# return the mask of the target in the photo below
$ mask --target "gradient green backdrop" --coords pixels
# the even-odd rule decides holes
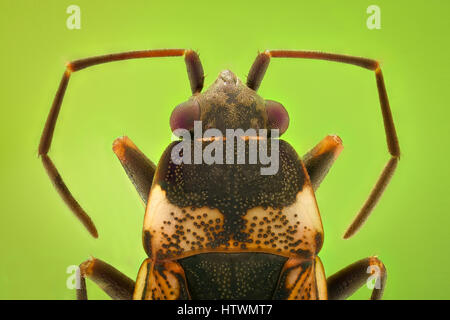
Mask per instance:
[[[92,239],[63,203],[52,186],[37,156],[39,138],[66,61],[94,55],[131,50],[176,47],[192,48],[200,52],[208,86],[222,69],[229,68],[244,80],[257,51],[268,48],[311,49],[371,57],[381,61],[402,151],[398,170],[380,203],[360,233],[350,240],[343,240],[341,236],[364,200],[388,157],[374,76],[372,72],[352,66],[310,60],[273,60],[260,90],[263,97],[282,101],[290,113],[291,125],[284,137],[302,154],[328,134],[339,134],[344,141],[345,149],[320,188],[317,196],[325,231],[325,243],[320,255],[328,275],[360,258],[377,254],[388,268],[386,299],[448,299],[450,286],[448,164],[449,47],[448,42],[450,2],[438,1],[415,2],[407,1],[306,1],[205,1],[196,3],[192,1],[2,1],[0,5],[1,138],[0,179],[0,299],[73,299],[74,291],[66,288],[66,268],[93,255],[109,262],[134,279],[145,255],[140,241],[144,208],[111,149],[114,138],[127,134],[155,163],[169,142],[171,135],[168,122],[172,108],[189,97],[190,91],[183,60],[179,58],[130,61],[102,65],[73,74],[56,129],[51,155],[74,194],[91,215],[99,230],[99,240]],[[66,9],[71,3],[81,6],[81,30],[68,30]],[[368,30],[366,7],[375,3],[381,7],[381,30]],[[108,298],[90,282],[88,286],[90,298]],[[370,292],[365,286],[353,298],[367,298]]]

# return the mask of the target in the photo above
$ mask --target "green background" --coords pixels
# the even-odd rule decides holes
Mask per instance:
[[[380,203],[360,233],[347,241],[341,237],[364,200],[388,158],[374,75],[365,69],[322,61],[273,59],[259,92],[264,97],[282,102],[290,113],[291,125],[284,137],[302,155],[328,134],[338,134],[344,140],[345,149],[318,191],[317,197],[325,231],[325,243],[320,255],[328,275],[361,258],[375,254],[383,260],[389,270],[385,299],[448,299],[450,286],[448,166],[449,47],[448,42],[450,2],[438,1],[415,2],[407,1],[296,1],[205,1],[196,3],[191,1],[3,1],[0,5],[1,50],[0,55],[1,88],[0,229],[0,299],[73,299],[75,292],[66,288],[67,268],[93,255],[109,262],[134,279],[145,254],[140,240],[144,208],[111,148],[114,139],[126,133],[155,163],[170,141],[169,115],[175,106],[189,97],[190,91],[183,60],[178,58],[129,61],[93,67],[72,75],[60,116],[50,154],[74,194],[92,217],[99,230],[99,240],[92,239],[63,203],[52,186],[37,155],[39,138],[66,61],[101,54],[131,50],[161,48],[191,48],[199,51],[206,74],[206,86],[213,82],[219,71],[229,68],[244,80],[257,51],[271,48],[320,50],[375,58],[381,61],[402,152],[397,172]],[[81,30],[68,30],[66,9],[72,3],[81,7]],[[368,30],[366,7],[376,3],[381,9],[381,30]],[[90,298],[108,298],[92,283],[88,283]],[[353,298],[366,299],[371,292],[364,286]]]

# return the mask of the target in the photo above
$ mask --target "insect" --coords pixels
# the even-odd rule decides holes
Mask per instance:
[[[323,243],[323,228],[315,197],[315,192],[343,148],[342,142],[338,136],[327,136],[301,159],[287,141],[279,140],[279,170],[273,175],[260,175],[261,163],[251,164],[208,164],[176,163],[172,158],[173,150],[181,141],[171,142],[156,167],[126,136],[116,139],[112,148],[146,206],[143,231],[143,245],[148,257],[142,264],[135,282],[102,260],[92,258],[80,265],[81,287],[78,291],[78,298],[87,299],[85,278],[93,279],[111,298],[120,299],[345,299],[372,277],[377,279],[371,298],[381,299],[385,285],[387,271],[378,257],[369,257],[356,262],[326,279],[323,267],[318,255]],[[183,129],[192,131],[195,121],[201,121],[202,129],[277,129],[281,135],[287,129],[289,122],[288,112],[280,103],[260,97],[257,93],[271,58],[300,58],[326,60],[354,65],[374,71],[377,85],[390,157],[371,193],[345,234],[345,238],[352,236],[363,224],[381,196],[395,171],[400,154],[399,145],[381,70],[376,60],[337,54],[306,51],[269,50],[259,53],[249,72],[246,85],[229,70],[222,71],[215,82],[203,93],[204,76],[203,69],[196,51],[181,49],[164,49],[128,52],[88,58],[68,63],[48,117],[40,142],[39,153],[49,176],[62,198],[94,237],[98,234],[93,222],[71,194],[48,155],[58,115],[70,76],[74,72],[99,64],[128,59],[184,56],[193,96],[173,110],[170,121],[172,130]],[[275,143],[275,138],[243,135],[245,157],[252,141],[269,144]],[[227,140],[199,138],[201,151],[212,143],[225,144]]]

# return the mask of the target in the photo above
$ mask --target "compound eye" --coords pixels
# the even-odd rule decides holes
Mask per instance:
[[[175,131],[177,129],[184,129],[189,130],[193,129],[194,125],[194,121],[200,120],[200,108],[198,102],[194,100],[190,100],[185,102],[178,105],[172,112],[170,119],[170,126],[172,131]]]
[[[283,134],[287,129],[289,125],[289,117],[288,113],[282,104],[275,101],[270,100],[266,100],[266,110],[268,118],[269,124],[270,129],[279,129],[279,135]]]

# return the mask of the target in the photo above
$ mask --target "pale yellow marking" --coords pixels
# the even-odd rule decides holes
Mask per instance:
[[[203,228],[199,228],[194,225],[195,223],[199,224],[206,221],[213,220],[216,226],[216,219],[220,219],[219,225],[223,225],[223,216],[218,209],[211,209],[206,207],[193,210],[189,207],[181,208],[170,203],[166,197],[166,193],[159,185],[155,185],[151,192],[144,221],[144,230],[150,231],[152,238],[152,251],[155,253],[161,249],[165,250],[162,245],[169,244],[163,233],[169,236],[173,243],[175,240],[174,235],[176,235],[176,226],[182,225],[184,234],[187,240],[183,240],[178,244],[184,251],[188,252],[191,250],[192,242],[198,242],[197,237],[207,238]],[[181,219],[185,218],[187,213],[194,217],[194,220],[188,219],[180,224],[175,218]],[[203,217],[203,213],[207,213],[207,217]],[[196,218],[200,215],[201,219]],[[181,212],[184,209],[186,213]],[[186,232],[189,228],[190,232]],[[196,235],[192,235],[195,231]],[[221,230],[215,230],[216,232]]]
[[[312,264],[306,269],[302,268],[300,263],[299,266],[289,271],[289,275],[286,279],[285,287],[289,290],[291,290],[288,300],[300,300],[303,295],[306,299],[307,294],[307,289],[311,288],[310,289],[310,295],[309,299],[314,300],[316,299],[315,283],[314,268],[314,264]]]
[[[264,241],[271,240],[273,236],[266,238],[257,238],[258,232],[253,232],[251,236],[253,243],[246,245],[250,248],[257,248],[256,240],[263,241],[259,246],[271,249],[271,250],[282,249],[283,255],[290,255],[289,251],[292,249],[296,250],[298,249],[311,251],[313,255],[316,250],[316,246],[315,237],[317,233],[323,234],[323,229],[316,203],[310,187],[305,187],[302,192],[298,193],[295,202],[290,206],[286,207],[281,210],[281,215],[286,217],[287,224],[283,225],[279,219],[271,221],[277,215],[280,210],[269,207],[266,209],[259,207],[250,209],[245,217],[247,224],[246,230],[252,229],[257,230],[261,228],[266,230],[269,225],[272,231],[278,239],[273,242],[277,245],[274,249],[271,244],[267,245],[263,245]],[[293,238],[287,243],[280,243],[279,240],[285,240],[285,236],[280,235],[284,233]],[[259,221],[263,221],[264,216],[268,218],[270,222],[259,225]],[[293,228],[296,225],[295,233],[288,233],[289,227]],[[303,241],[294,247],[288,244],[297,242],[299,240]],[[251,227],[251,223],[256,223],[255,227]],[[287,244],[289,249],[283,248]],[[259,220],[253,220],[254,216]]]
[[[180,290],[180,285],[178,279],[171,273],[168,270],[164,269],[162,274],[161,274],[153,268],[150,277],[148,281],[150,284],[150,290],[148,290],[146,295],[146,299],[161,299],[174,300],[178,298]],[[154,298],[152,295],[152,294],[155,289],[157,294]]]
[[[156,254],[160,249],[163,253],[169,250],[173,252],[181,249],[183,253],[175,257],[184,257],[203,252],[224,252],[243,251],[240,241],[236,244],[234,239],[229,239],[228,246],[222,245],[213,249],[208,249],[205,244],[209,241],[203,228],[195,226],[195,224],[208,223],[211,219],[213,222],[210,226],[215,228],[218,224],[220,229],[214,229],[215,233],[223,230],[223,215],[219,210],[206,207],[192,209],[191,207],[180,208],[170,203],[166,197],[166,193],[157,183],[151,191],[144,221],[144,230],[150,231],[153,258],[156,258]],[[249,210],[247,214],[243,217],[247,222],[245,231],[249,234],[249,239],[253,239],[251,243],[245,243],[246,251],[264,252],[276,254],[288,257],[293,255],[290,250],[308,250],[314,255],[316,251],[316,244],[315,237],[318,233],[323,234],[323,228],[312,187],[304,184],[303,190],[297,194],[295,203],[282,209],[282,215],[286,217],[288,223],[277,228],[276,225],[280,226],[280,220],[271,221],[280,210],[272,208],[264,209],[260,206]],[[171,245],[168,250],[163,245],[175,244],[176,238],[183,238],[175,232],[182,225],[185,239],[178,242],[179,249]],[[269,225],[275,235],[264,238],[258,238],[259,228],[266,230]],[[191,243],[197,243],[199,238],[205,238],[201,242],[203,249],[199,248],[198,244],[194,244],[194,251]],[[288,234],[288,228],[297,225],[296,233]],[[195,219],[187,219],[181,223],[176,220],[185,218],[188,213]],[[285,240],[286,235],[293,237],[286,243],[280,243],[280,240]],[[269,241],[275,236],[279,239],[265,245],[263,241]],[[299,240],[303,241],[294,246],[289,244],[295,243]],[[264,217],[268,217],[269,221],[263,221]],[[258,225],[262,220],[264,225]],[[257,225],[251,228],[252,223]],[[248,231],[253,228],[252,234]],[[172,238],[169,242],[166,237]],[[271,243],[276,244],[274,248]],[[196,216],[201,216],[200,220]],[[184,208],[185,213],[181,212]],[[206,213],[206,217],[202,216]]]
[[[313,190],[311,185],[307,185],[305,184],[302,191],[297,194],[297,201],[292,205],[284,209],[283,212],[286,212],[289,216],[293,216],[294,214],[298,214],[297,220],[300,221],[301,225],[311,227],[311,229],[323,234],[323,227],[319,211]]]
[[[163,275],[155,267],[155,263],[148,259],[146,259],[142,265],[139,271],[133,296],[133,299],[138,300],[144,299],[149,300],[157,299],[172,300],[179,298],[181,287],[179,280],[174,274],[184,275],[184,271],[178,263],[174,262],[163,262],[160,264]],[[141,296],[146,288],[145,297]],[[148,272],[148,268],[150,268],[150,272]],[[147,288],[144,287],[147,283]]]
[[[297,271],[301,270],[299,266],[297,266],[297,267],[289,271],[289,272],[286,278],[285,286],[288,290],[289,289],[293,290],[293,288],[298,277],[299,272]]]
[[[328,299],[327,290],[327,285],[325,273],[323,265],[319,257],[316,257],[315,262],[315,269],[316,285],[318,293],[318,297],[316,297],[320,300],[326,300]]]
[[[147,266],[150,267],[151,261],[150,259],[146,259],[142,264],[139,270],[137,278],[133,295],[133,300],[141,300],[143,291],[144,291],[146,281],[147,271]]]

